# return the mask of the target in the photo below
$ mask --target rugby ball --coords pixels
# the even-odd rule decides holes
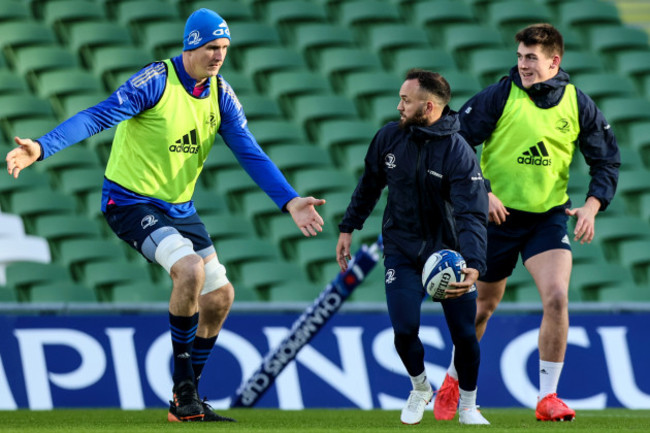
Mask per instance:
[[[456,251],[447,249],[443,249],[432,254],[425,263],[422,273],[422,283],[427,293],[431,296],[434,301],[440,301],[445,299],[445,291],[450,283],[459,282],[463,282],[465,275],[460,271],[466,267],[466,263],[463,257]]]

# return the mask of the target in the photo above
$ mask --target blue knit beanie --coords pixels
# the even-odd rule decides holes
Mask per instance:
[[[190,15],[185,25],[183,42],[184,44],[184,51],[196,49],[213,40],[220,38],[226,38],[230,39],[230,32],[226,22],[222,17],[212,10],[201,8]]]

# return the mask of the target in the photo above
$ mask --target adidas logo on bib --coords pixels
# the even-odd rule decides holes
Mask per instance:
[[[531,146],[529,150],[523,152],[521,156],[517,158],[517,163],[527,165],[546,166],[551,166],[551,159],[547,150],[543,142],[541,141],[535,145]]]

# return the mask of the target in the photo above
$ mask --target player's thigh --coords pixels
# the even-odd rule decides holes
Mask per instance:
[[[405,258],[398,255],[387,255],[384,260],[385,270],[385,282],[387,305],[390,319],[396,333],[411,333],[418,331],[420,323],[421,304],[426,292],[422,284],[421,269],[418,269]]]
[[[572,256],[570,250],[564,249],[551,249],[543,252],[531,257],[525,261],[525,265],[533,278],[538,289],[543,303],[557,297],[566,297],[568,293],[572,263]]]

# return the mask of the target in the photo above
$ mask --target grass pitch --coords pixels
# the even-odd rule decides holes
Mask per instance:
[[[92,433],[99,432],[117,432],[154,433],[188,431],[214,431],[270,433],[300,432],[305,433],[336,432],[377,433],[403,431],[433,431],[440,433],[481,429],[494,431],[531,432],[541,431],[602,433],[614,431],[637,432],[650,432],[650,410],[611,409],[599,411],[578,410],[575,422],[536,422],[533,410],[523,409],[482,409],[491,426],[461,426],[456,418],[452,421],[436,421],[431,412],[427,411],[421,424],[417,426],[408,426],[400,424],[398,411],[325,410],[286,411],[263,409],[248,409],[226,410],[216,412],[238,419],[238,423],[168,423],[165,409],[137,411],[105,410],[0,411],[0,431],[4,433],[47,433],[76,431]]]

